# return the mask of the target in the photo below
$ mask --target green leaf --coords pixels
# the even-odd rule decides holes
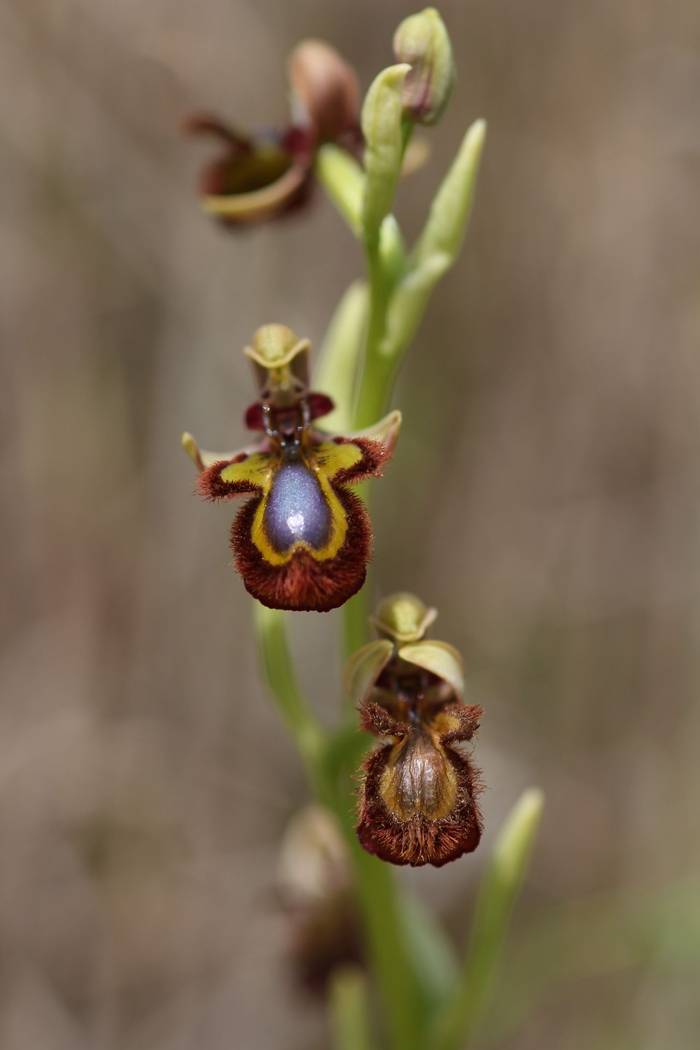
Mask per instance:
[[[368,303],[367,286],[359,281],[352,284],[344,294],[332,318],[321,348],[319,361],[314,374],[314,387],[332,397],[336,405],[335,410],[323,419],[323,428],[345,434],[351,427],[355,385],[359,364],[362,356],[364,335],[366,330]]]
[[[424,1041],[428,999],[418,971],[418,961],[411,950],[414,939],[409,933],[403,897],[396,885],[394,868],[365,852],[355,839],[351,856],[368,945],[374,972],[386,1015],[389,1043],[393,1050],[420,1050],[427,1045]]]
[[[414,265],[397,285],[388,307],[385,333],[380,348],[380,354],[386,359],[399,359],[415,337],[428,305],[432,291],[440,279],[452,265],[447,255],[435,253],[418,266]]]
[[[397,183],[400,175],[405,140],[402,130],[402,87],[410,67],[405,63],[386,68],[376,77],[367,94],[362,111],[362,128],[366,144],[365,155],[365,169],[366,175],[363,205],[363,225],[366,242],[373,245],[377,244],[382,221],[391,211]]]
[[[458,152],[433,201],[422,233],[417,243],[414,254],[415,262],[419,265],[435,254],[445,254],[452,263],[459,254],[473,205],[477,177],[486,134],[486,122],[478,119],[467,131]]]
[[[381,354],[390,358],[399,356],[411,342],[422,320],[434,287],[456,260],[462,245],[472,208],[480,159],[485,138],[486,124],[480,120],[471,126],[466,134],[461,147],[434,200],[423,231],[412,254],[407,271],[396,287],[388,307],[385,332],[381,347]]]
[[[362,232],[362,214],[365,177],[361,167],[350,153],[332,144],[326,144],[321,147],[316,156],[315,167],[316,176],[323,186],[331,200],[355,235],[359,237]]]
[[[357,161],[346,151],[332,144],[324,144],[318,152],[315,164],[316,177],[355,236],[361,237],[363,233],[362,215],[365,186],[365,175]],[[402,236],[399,226],[393,215],[387,214],[381,225],[379,251],[384,272],[390,284],[394,284],[404,271],[406,262]]]
[[[388,214],[382,222],[380,230],[379,251],[383,276],[389,287],[394,287],[403,275],[406,269],[406,256],[403,239],[400,227],[393,214]]]
[[[298,685],[286,638],[285,614],[281,611],[268,608],[256,601],[254,605],[254,617],[259,653],[264,675],[272,695],[285,722],[293,735],[300,753],[305,763],[310,780],[318,789],[316,773],[317,760],[322,751],[324,740],[323,731]]]
[[[438,1050],[462,1050],[474,1035],[487,1007],[498,963],[516,896],[524,880],[532,844],[540,821],[543,805],[543,793],[538,789],[529,789],[524,792],[514,807],[499,835],[490,861],[480,886],[468,949],[456,990],[451,1002],[437,1018],[430,1046]]]
[[[416,964],[423,989],[429,1005],[432,1010],[440,1009],[444,1003],[454,992],[459,971],[457,958],[453,947],[440,924],[436,921],[421,900],[412,894],[403,894],[403,907],[404,919],[411,952]]]

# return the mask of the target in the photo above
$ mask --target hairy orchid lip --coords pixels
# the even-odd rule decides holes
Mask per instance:
[[[336,554],[326,559],[319,557],[319,552],[304,544],[294,544],[287,553],[272,551],[279,560],[276,564],[254,543],[255,523],[260,507],[260,499],[252,499],[244,505],[231,526],[231,544],[235,557],[235,564],[249,593],[264,605],[278,610],[325,612],[337,608],[357,592],[364,582],[371,541],[369,521],[361,501],[345,487],[339,487],[336,496],[345,532],[345,539]]]
[[[456,791],[455,780],[445,755],[422,727],[414,727],[412,731],[398,747],[398,753],[393,756],[393,762],[386,766],[382,794],[390,799],[395,812],[405,820],[420,814],[428,819],[436,819],[448,812],[454,807]]]
[[[481,787],[479,775],[461,746],[471,740],[478,728],[481,708],[461,702],[461,657],[445,643],[421,640],[401,647],[383,638],[364,646],[349,660],[345,687],[359,703],[362,727],[381,741],[365,760],[356,833],[363,848],[383,860],[399,865],[421,866],[427,864],[439,867],[478,847],[482,828],[477,799]],[[405,606],[408,597],[419,616],[408,616],[403,633],[413,637],[424,629],[427,609],[410,596],[400,594],[394,598]]]

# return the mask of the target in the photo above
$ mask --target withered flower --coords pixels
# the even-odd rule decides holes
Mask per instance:
[[[301,340],[284,325],[265,325],[257,331],[252,345],[244,350],[253,363],[259,387],[259,399],[245,412],[246,427],[262,434],[258,443],[237,452],[221,453],[201,451],[190,434],[183,435],[183,445],[199,469],[198,491],[207,500],[228,500],[242,493],[252,493],[232,524],[231,541],[236,566],[249,593],[270,608],[324,612],[342,604],[363,585],[371,547],[371,526],[362,501],[348,487],[370,476],[379,476],[395,445],[402,417],[396,410],[367,430],[344,436],[322,432],[313,422],[334,409],[332,399],[308,389],[309,340]]]
[[[316,804],[306,806],[293,816],[285,830],[280,851],[277,882],[281,899],[289,921],[289,952],[293,975],[305,991],[321,996],[326,995],[337,969],[351,965],[361,965],[363,957],[360,916],[352,889],[351,866],[348,848],[338,823],[327,810]]]
[[[463,748],[478,729],[482,708],[462,703],[463,683],[461,656],[451,645],[422,637],[436,614],[411,595],[398,594],[382,603],[373,621],[384,637],[361,648],[350,659],[346,674],[346,688],[359,705],[362,728],[384,741],[366,757],[360,794],[357,832],[361,846],[381,859],[399,865],[431,865],[439,867],[478,847],[483,826],[476,799],[481,789],[479,774]]]
[[[270,219],[292,210],[304,202],[310,190],[315,152],[323,143],[332,142],[356,151],[362,141],[359,126],[359,88],[355,72],[331,46],[321,40],[307,40],[300,43],[289,56],[288,69],[292,99],[290,121],[285,128],[253,134],[234,129],[216,116],[197,114],[185,121],[185,129],[190,133],[214,136],[223,148],[219,157],[206,164],[199,179],[204,209],[229,225],[252,224]]]

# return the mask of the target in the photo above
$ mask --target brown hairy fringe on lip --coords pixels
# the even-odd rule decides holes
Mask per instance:
[[[225,500],[230,499],[240,494],[261,492],[259,486],[247,481],[223,482],[220,476],[222,470],[232,464],[245,461],[249,456],[245,453],[240,453],[232,459],[219,460],[200,473],[197,480],[197,491],[200,496],[208,501]]]
[[[363,504],[358,496],[344,488],[333,486],[346,514],[348,528],[345,542],[334,558],[317,561],[307,550],[298,549],[284,566],[275,566],[268,563],[251,539],[252,522],[261,497],[249,500],[239,512],[231,527],[231,544],[237,568],[249,593],[267,607],[298,611],[329,611],[341,605],[361,588],[365,578],[367,562],[371,551],[371,527]]]
[[[482,820],[476,800],[482,788],[479,771],[453,744],[469,740],[478,726],[479,708],[454,702],[447,705],[435,718],[436,727],[411,725],[396,721],[378,704],[366,703],[361,709],[363,728],[378,735],[394,736],[396,740],[376,748],[365,760],[357,829],[358,838],[365,849],[381,859],[397,865],[421,866],[427,864],[439,867],[475,850],[481,838]],[[444,762],[448,763],[454,775],[454,801],[448,812],[434,819],[421,811],[420,781],[416,785],[415,812],[406,816],[406,799],[397,800],[387,793],[385,773],[391,760],[397,758],[410,742],[421,735],[430,741],[428,748],[433,750],[433,776],[445,779]],[[447,723],[456,719],[458,724],[448,728]],[[445,723],[445,731],[441,733],[437,725]]]

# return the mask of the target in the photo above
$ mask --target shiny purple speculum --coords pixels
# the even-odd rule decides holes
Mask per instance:
[[[317,549],[323,547],[328,541],[331,522],[330,511],[314,473],[302,462],[293,462],[282,465],[275,475],[264,515],[264,526],[270,542],[279,551],[287,551],[295,542],[302,541]]]

